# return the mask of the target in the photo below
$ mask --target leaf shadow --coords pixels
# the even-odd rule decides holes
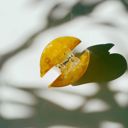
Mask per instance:
[[[97,85],[101,88],[100,89],[95,95],[86,97],[87,100],[96,99],[94,98],[100,99],[106,102],[110,107],[110,109],[103,111],[98,112],[84,113],[82,110],[82,105],[79,109],[73,110],[68,110],[61,107],[56,104],[38,96],[36,92],[35,94],[35,89],[26,89],[26,92],[30,93],[36,98],[37,102],[33,107],[35,111],[35,116],[34,114],[31,118],[23,119],[19,119],[9,120],[1,118],[0,123],[0,127],[5,128],[27,128],[25,127],[47,128],[51,126],[63,125],[66,126],[73,126],[79,128],[86,128],[84,127],[93,128],[99,128],[101,123],[105,121],[117,122],[121,124],[126,128],[128,127],[127,116],[128,118],[128,109],[127,107],[123,108],[121,107],[115,102],[114,95],[116,92],[115,93],[108,88],[108,84],[106,83],[100,83]]]
[[[100,112],[86,113],[82,112],[82,106],[78,109],[71,111],[65,109],[55,104],[54,103],[39,97],[39,96],[34,93],[36,89],[28,89],[24,90],[28,93],[31,93],[36,99],[37,100],[37,104],[33,107],[36,113],[33,117],[25,119],[17,119],[11,120],[0,117],[0,127],[3,128],[25,128],[29,127],[42,128],[48,128],[49,126],[58,125],[66,125],[73,126],[79,128],[99,128],[101,123],[105,120],[113,121],[122,123],[124,127],[124,128],[128,128],[128,108],[123,108],[118,105],[115,100],[114,97],[115,92],[111,91],[107,86],[107,84],[102,81],[107,81],[111,79],[114,79],[119,76],[123,74],[126,67],[126,61],[118,54],[113,54],[111,60],[116,57],[118,58],[114,60],[117,62],[119,57],[121,61],[123,60],[123,63],[120,63],[125,67],[119,71],[120,73],[116,75],[108,74],[109,75],[113,77],[107,78],[103,77],[101,81],[97,75],[98,73],[99,75],[99,69],[102,73],[103,72],[98,59],[102,60],[102,56],[101,58],[97,58],[97,56],[93,56],[91,62],[91,64],[87,72],[86,77],[88,76],[88,78],[86,78],[86,82],[95,81],[99,81],[98,85],[100,88],[99,92],[97,92],[94,96],[86,97],[89,100],[96,98],[102,99],[103,100],[107,102],[112,109],[106,111]],[[78,2],[71,8],[69,13],[61,19],[55,19],[53,16],[53,12],[61,5],[55,5],[51,10],[48,15],[47,20],[47,24],[44,28],[42,25],[39,31],[35,32],[31,35],[23,42],[21,46],[10,52],[9,52],[1,57],[0,64],[0,68],[1,70],[3,66],[7,60],[21,52],[26,49],[30,48],[34,43],[34,39],[42,33],[49,29],[53,27],[56,27],[74,19],[80,16],[88,15],[94,10],[96,6],[100,4],[101,2],[96,3],[98,4],[88,5],[81,3],[83,2]],[[96,78],[95,77],[91,77],[90,74],[92,74],[91,69],[96,68],[96,65],[99,65],[97,71],[97,73],[95,74]],[[95,51],[93,46],[87,49],[89,49],[93,51]],[[126,4],[125,0],[121,0],[125,3],[126,6]],[[107,50],[109,50],[109,49],[111,45],[110,44]],[[94,63],[95,62],[98,64],[94,65]],[[111,67],[111,70],[113,70],[113,67]],[[21,90],[23,89],[21,88],[17,88]],[[115,66],[117,66],[118,67],[121,64]],[[71,15],[72,13],[72,17],[71,19]],[[112,55],[108,55],[109,57]],[[106,58],[107,62],[108,58]],[[85,81],[82,82],[85,83]],[[112,63],[113,65],[113,60]],[[112,72],[107,72],[110,73]]]

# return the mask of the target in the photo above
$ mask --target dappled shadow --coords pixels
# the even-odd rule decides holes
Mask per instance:
[[[124,128],[128,128],[128,120],[127,122],[128,114],[128,107],[122,107],[118,105],[114,98],[114,95],[119,92],[115,92],[113,91],[108,88],[109,83],[106,83],[106,81],[114,79],[118,77],[123,74],[126,68],[126,62],[122,56],[118,54],[109,54],[108,50],[114,45],[108,43],[107,47],[102,47],[100,51],[98,46],[93,46],[88,48],[91,52],[95,52],[97,53],[95,54],[91,54],[91,59],[89,68],[86,74],[86,80],[85,77],[83,81],[79,81],[80,83],[78,84],[81,84],[89,82],[97,82],[98,88],[99,86],[99,91],[94,95],[90,96],[86,96],[80,95],[81,97],[86,99],[84,103],[78,108],[74,110],[68,110],[63,108],[58,105],[43,98],[39,97],[38,92],[40,89],[27,88],[27,84],[25,88],[19,88],[17,89],[22,90],[29,94],[31,94],[36,99],[37,103],[31,107],[34,109],[35,113],[32,117],[21,119],[8,119],[1,117],[0,118],[0,128],[47,128],[50,126],[58,125],[62,125],[73,126],[79,128],[99,128],[101,123],[104,121],[119,122]],[[34,40],[41,34],[51,28],[56,27],[72,20],[81,16],[89,15],[100,3],[104,2],[105,1],[101,1],[91,4],[87,4],[80,1],[79,1],[72,6],[67,14],[63,17],[59,19],[55,18],[53,14],[56,10],[62,6],[64,5],[62,4],[58,4],[58,3],[52,8],[48,14],[47,18],[47,22],[46,26],[41,26],[39,30],[31,35],[17,48],[1,56],[0,57],[0,69],[1,71],[3,67],[6,61],[7,61],[11,58],[24,50],[30,49],[33,44],[34,44]],[[87,113],[89,112],[83,112],[83,107],[86,106],[86,101],[89,101],[93,99],[99,99],[105,102],[109,107],[109,109],[104,111]],[[126,10],[128,8],[126,0],[122,0],[122,2],[125,6]],[[111,27],[115,25],[112,24],[104,23],[99,24],[102,25],[106,25]],[[60,89],[58,92],[71,93]],[[12,87],[8,80],[8,86]],[[108,62],[112,64],[110,65],[105,65],[109,63]],[[97,51],[94,47],[98,47]],[[0,82],[0,87],[2,84],[0,80]],[[102,67],[103,63],[106,64]],[[96,55],[96,54],[98,54],[98,59]],[[77,96],[78,94],[73,93]],[[94,68],[96,72],[94,73]],[[63,97],[60,98],[63,100]],[[97,75],[98,73],[100,76]],[[12,88],[15,88],[15,84],[14,87]],[[44,90],[46,89],[41,88]],[[27,107],[27,104],[23,104],[26,105]],[[114,64],[114,69],[113,67]]]
[[[26,127],[47,128],[50,126],[59,125],[72,126],[80,128],[86,128],[84,127],[93,128],[99,128],[101,123],[104,121],[108,121],[117,122],[121,124],[126,128],[128,127],[127,117],[128,113],[128,108],[123,108],[121,107],[116,103],[114,98],[113,98],[115,93],[117,93],[118,92],[113,92],[109,90],[108,85],[104,83],[100,83],[97,85],[101,88],[100,89],[95,95],[91,96],[86,96],[86,98],[88,101],[96,98],[102,100],[108,104],[109,108],[109,109],[104,111],[98,112],[85,113],[82,111],[82,107],[84,106],[81,106],[77,109],[70,111],[71,110],[67,110],[51,102],[39,97],[38,96],[35,90],[25,90],[29,93],[32,93],[35,97],[37,101],[37,104],[33,106],[34,109],[36,113],[35,114],[33,117],[27,119],[23,119],[7,120],[1,118],[0,125],[3,128],[21,128]],[[63,96],[62,99],[63,101]],[[86,101],[85,104],[86,106]]]
[[[47,20],[47,24],[44,26],[40,26],[40,28],[37,32],[33,32],[33,34],[31,35],[26,39],[25,40],[19,47],[1,56],[0,57],[0,70],[1,68],[6,61],[17,54],[26,49],[31,47],[34,43],[34,40],[41,34],[47,30],[51,28],[56,27],[63,24],[76,18],[82,16],[86,14],[86,15],[91,13],[95,7],[101,3],[102,2],[97,2],[91,5],[87,5],[81,2],[79,2],[77,3],[72,7],[70,9],[69,13],[67,15],[60,19],[56,19],[53,15],[54,11],[61,6],[63,6],[63,2],[62,4],[58,4],[58,3],[52,8],[51,9],[48,14]]]

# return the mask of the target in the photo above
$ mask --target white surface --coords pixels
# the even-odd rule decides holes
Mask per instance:
[[[127,58],[128,54],[128,46],[127,42],[128,28],[128,15],[123,7],[118,1],[112,0],[104,3],[99,6],[94,10],[90,16],[86,17],[87,16],[80,17],[62,25],[55,28],[50,29],[39,35],[35,40],[35,44],[28,49],[21,52],[8,60],[3,67],[0,75],[4,84],[8,83],[15,87],[36,88],[45,88],[47,92],[37,92],[39,96],[57,104],[65,109],[74,110],[81,106],[84,101],[81,95],[85,96],[85,103],[86,101],[86,97],[95,95],[99,90],[98,86],[94,84],[88,84],[76,87],[69,86],[62,88],[56,89],[58,90],[65,91],[74,93],[76,95],[68,95],[64,93],[59,93],[52,91],[55,89],[48,91],[46,85],[40,77],[39,68],[39,64],[40,56],[44,47],[53,39],[59,36],[70,35],[78,37],[82,40],[81,49],[85,49],[89,46],[102,43],[114,43],[115,47],[110,51],[121,53]],[[46,22],[46,16],[51,7],[56,3],[55,0],[47,1],[41,3],[35,6],[29,6],[30,0],[13,0],[13,2],[8,0],[1,0],[0,3],[0,51],[0,55],[5,53],[15,48],[20,46],[24,40],[31,35],[34,31],[38,31],[40,28],[45,26]],[[13,106],[8,103],[3,104],[0,110],[2,117],[7,118],[22,118],[31,115],[31,111],[27,105],[22,106],[20,107],[15,105]],[[121,91],[121,94],[116,95],[115,98],[118,104],[122,105],[124,107],[126,104],[126,98],[124,94],[128,92],[128,88],[127,83],[128,79],[128,75],[126,72],[122,77],[112,82],[109,88],[113,91]],[[26,98],[25,102],[31,101],[32,97],[27,95],[23,92],[19,93],[13,90],[8,93],[16,93],[9,98],[7,92],[4,95],[6,100],[10,100],[12,96],[14,101],[18,101],[18,96],[22,98]],[[101,26],[97,24],[102,22],[106,22],[113,23],[119,27],[113,28],[106,26]],[[86,110],[93,111],[94,109],[89,106],[95,104],[90,101],[87,108],[85,105]],[[106,106],[100,102],[95,101],[97,107],[98,105],[105,108]],[[14,111],[10,109],[14,107],[17,113],[21,113],[18,115],[13,115]],[[112,124],[113,128],[123,128]],[[76,2],[76,0],[72,0],[70,4]],[[105,128],[110,125],[101,125]],[[28,114],[24,115],[23,112],[27,113],[28,110]],[[95,108],[95,111],[99,110]],[[55,15],[60,15],[59,13]],[[118,101],[123,100],[120,102]],[[48,80],[45,81],[48,82]]]

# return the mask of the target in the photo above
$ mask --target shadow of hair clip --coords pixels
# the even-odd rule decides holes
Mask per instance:
[[[96,83],[107,82],[115,79],[121,76],[126,71],[127,67],[127,63],[125,58],[121,55],[117,53],[112,53],[112,54],[108,51],[115,45],[111,43],[107,43],[109,44],[101,44],[92,46],[87,48],[90,52],[90,60],[87,71],[86,72],[79,80],[72,84],[75,86],[87,83],[96,82]]]

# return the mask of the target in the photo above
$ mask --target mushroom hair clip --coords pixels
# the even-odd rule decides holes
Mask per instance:
[[[41,55],[40,62],[40,77],[44,77],[51,68],[56,67],[60,72],[59,76],[48,85],[50,87],[62,87],[70,85],[76,86],[79,85],[92,82],[106,82],[115,79],[123,74],[127,68],[127,64],[125,58],[121,55],[117,53],[110,54],[109,50],[114,46],[112,43],[95,45],[85,49],[85,50],[80,53],[74,53],[73,51],[76,46],[80,44],[81,40],[75,37],[69,36],[63,36],[65,37],[60,37],[53,40],[45,47]]]

